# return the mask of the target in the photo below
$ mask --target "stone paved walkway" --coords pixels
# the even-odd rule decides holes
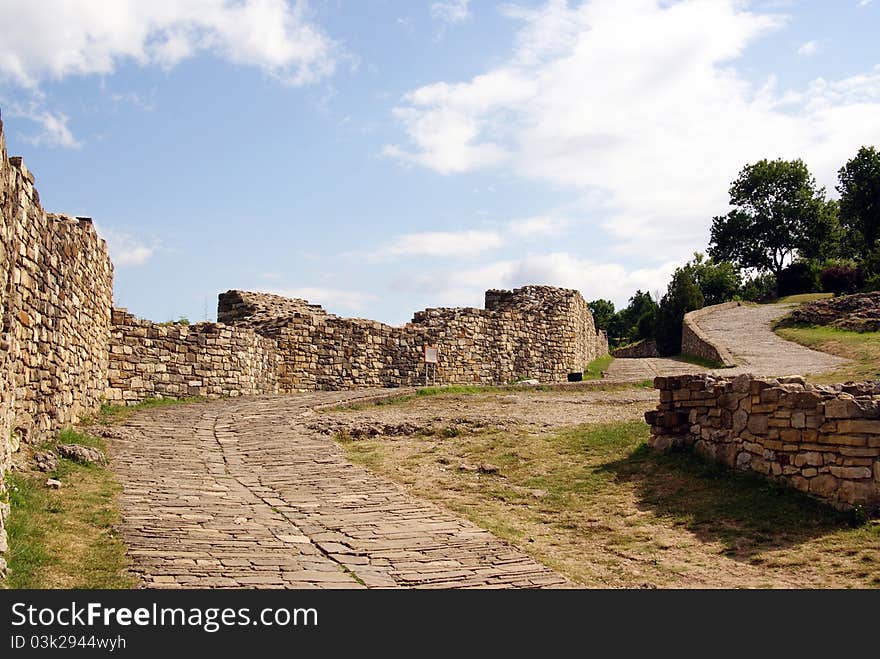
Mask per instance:
[[[719,310],[702,318],[699,325],[716,344],[726,346],[738,364],[734,367],[709,371],[717,374],[729,376],[747,373],[762,376],[805,375],[832,370],[848,361],[843,358],[816,351],[783,339],[773,332],[773,323],[790,311],[793,305],[762,305],[746,305]],[[609,367],[606,378],[615,381],[622,381],[650,379],[658,375],[669,376],[687,373],[706,372],[705,368],[668,358],[644,359],[615,359]]]
[[[114,469],[121,482],[122,536],[129,548],[134,570],[149,588],[251,587],[282,588],[436,587],[556,587],[569,585],[562,577],[486,531],[437,506],[406,494],[399,486],[345,460],[340,448],[329,438],[312,434],[304,425],[315,406],[363,397],[376,391],[321,393],[236,399],[155,409],[129,419],[125,438],[110,441]]]

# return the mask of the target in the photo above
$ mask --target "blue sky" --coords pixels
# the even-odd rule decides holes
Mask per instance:
[[[635,289],[662,290],[675,266],[705,247],[712,216],[726,211],[728,185],[743,165],[765,157],[802,157],[832,194],[836,170],[864,144],[880,144],[880,1],[591,0],[586,2],[327,0],[192,0],[188,1],[0,0],[0,101],[10,153],[25,155],[47,210],[94,217],[116,261],[115,303],[152,320],[214,318],[217,293],[233,287],[304,296],[336,313],[401,323],[426,306],[480,306],[484,289],[538,283],[577,287],[588,299],[607,297],[622,305]]]

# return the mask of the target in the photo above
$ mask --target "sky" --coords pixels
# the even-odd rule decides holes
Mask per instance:
[[[744,165],[765,158],[801,158],[833,197],[837,170],[864,145],[880,144],[880,0],[587,0],[583,1],[405,0],[0,0],[0,106],[10,154],[25,156],[46,210],[93,217],[115,260],[115,304],[154,321],[215,319],[217,293],[233,288],[303,297],[338,314],[403,324],[420,308],[482,305],[484,290],[541,283],[576,288],[588,299],[609,298],[620,308],[636,290],[663,291],[674,268],[706,248],[712,217],[728,211],[728,187]]]

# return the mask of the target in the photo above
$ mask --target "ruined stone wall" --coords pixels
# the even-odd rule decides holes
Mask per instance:
[[[735,360],[732,355],[724,346],[716,345],[703,330],[700,326],[700,320],[711,313],[736,306],[740,306],[741,302],[733,301],[707,307],[687,313],[684,317],[682,327],[682,339],[681,354],[690,355],[725,366],[736,366]]]
[[[52,432],[97,409],[106,384],[107,366],[107,346],[112,298],[112,267],[105,244],[97,235],[89,219],[47,214],[41,207],[33,176],[20,158],[8,158],[0,120],[0,477],[4,474],[20,441],[38,442]],[[3,521],[7,507],[0,502],[0,553],[6,548]]]
[[[136,318],[122,309],[113,309],[109,343],[109,368],[105,395],[108,401],[119,404],[131,404],[152,398],[183,398],[195,396],[213,398],[278,392],[278,360],[274,341],[256,334],[253,330],[214,323],[160,325]]]
[[[524,377],[549,382],[565,381],[568,372],[581,371],[593,359],[607,352],[607,337],[595,329],[591,313],[580,294],[573,290],[534,286],[510,291],[488,291],[485,310],[471,308],[429,309],[415,314],[412,322],[399,328],[368,320],[341,318],[326,313],[319,306],[264,294],[234,291],[221,294],[217,317],[238,327],[250,328],[277,341],[279,360],[279,386],[282,391],[327,390],[376,386],[388,387],[417,385],[424,382],[423,346],[429,344],[441,347],[436,382],[447,384],[496,384]]]
[[[653,339],[646,339],[616,349],[611,352],[613,357],[625,359],[632,358],[656,358],[660,356],[656,343]]]
[[[799,377],[756,379],[748,375],[725,379],[705,374],[655,378],[654,385],[660,392],[660,406],[645,416],[652,428],[651,445],[661,450],[679,446],[690,447],[701,455],[736,469],[754,471],[778,480],[840,508],[863,506],[872,509],[880,508],[880,382],[826,386],[812,386]]]

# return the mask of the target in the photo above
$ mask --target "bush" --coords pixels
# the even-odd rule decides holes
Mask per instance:
[[[862,288],[863,292],[867,292],[880,291],[880,274],[876,274],[878,275],[873,275],[867,278]]]
[[[779,273],[778,284],[778,296],[781,297],[798,294],[819,292],[820,288],[819,275],[818,269],[813,263],[806,261],[799,261],[791,264],[785,268]]]
[[[656,315],[656,310],[652,310],[644,313],[639,319],[637,325],[637,338],[640,340],[651,339],[654,335],[654,331]]]
[[[838,295],[857,292],[865,283],[864,273],[860,269],[842,265],[828,267],[823,269],[820,276],[823,292],[829,292]]]

